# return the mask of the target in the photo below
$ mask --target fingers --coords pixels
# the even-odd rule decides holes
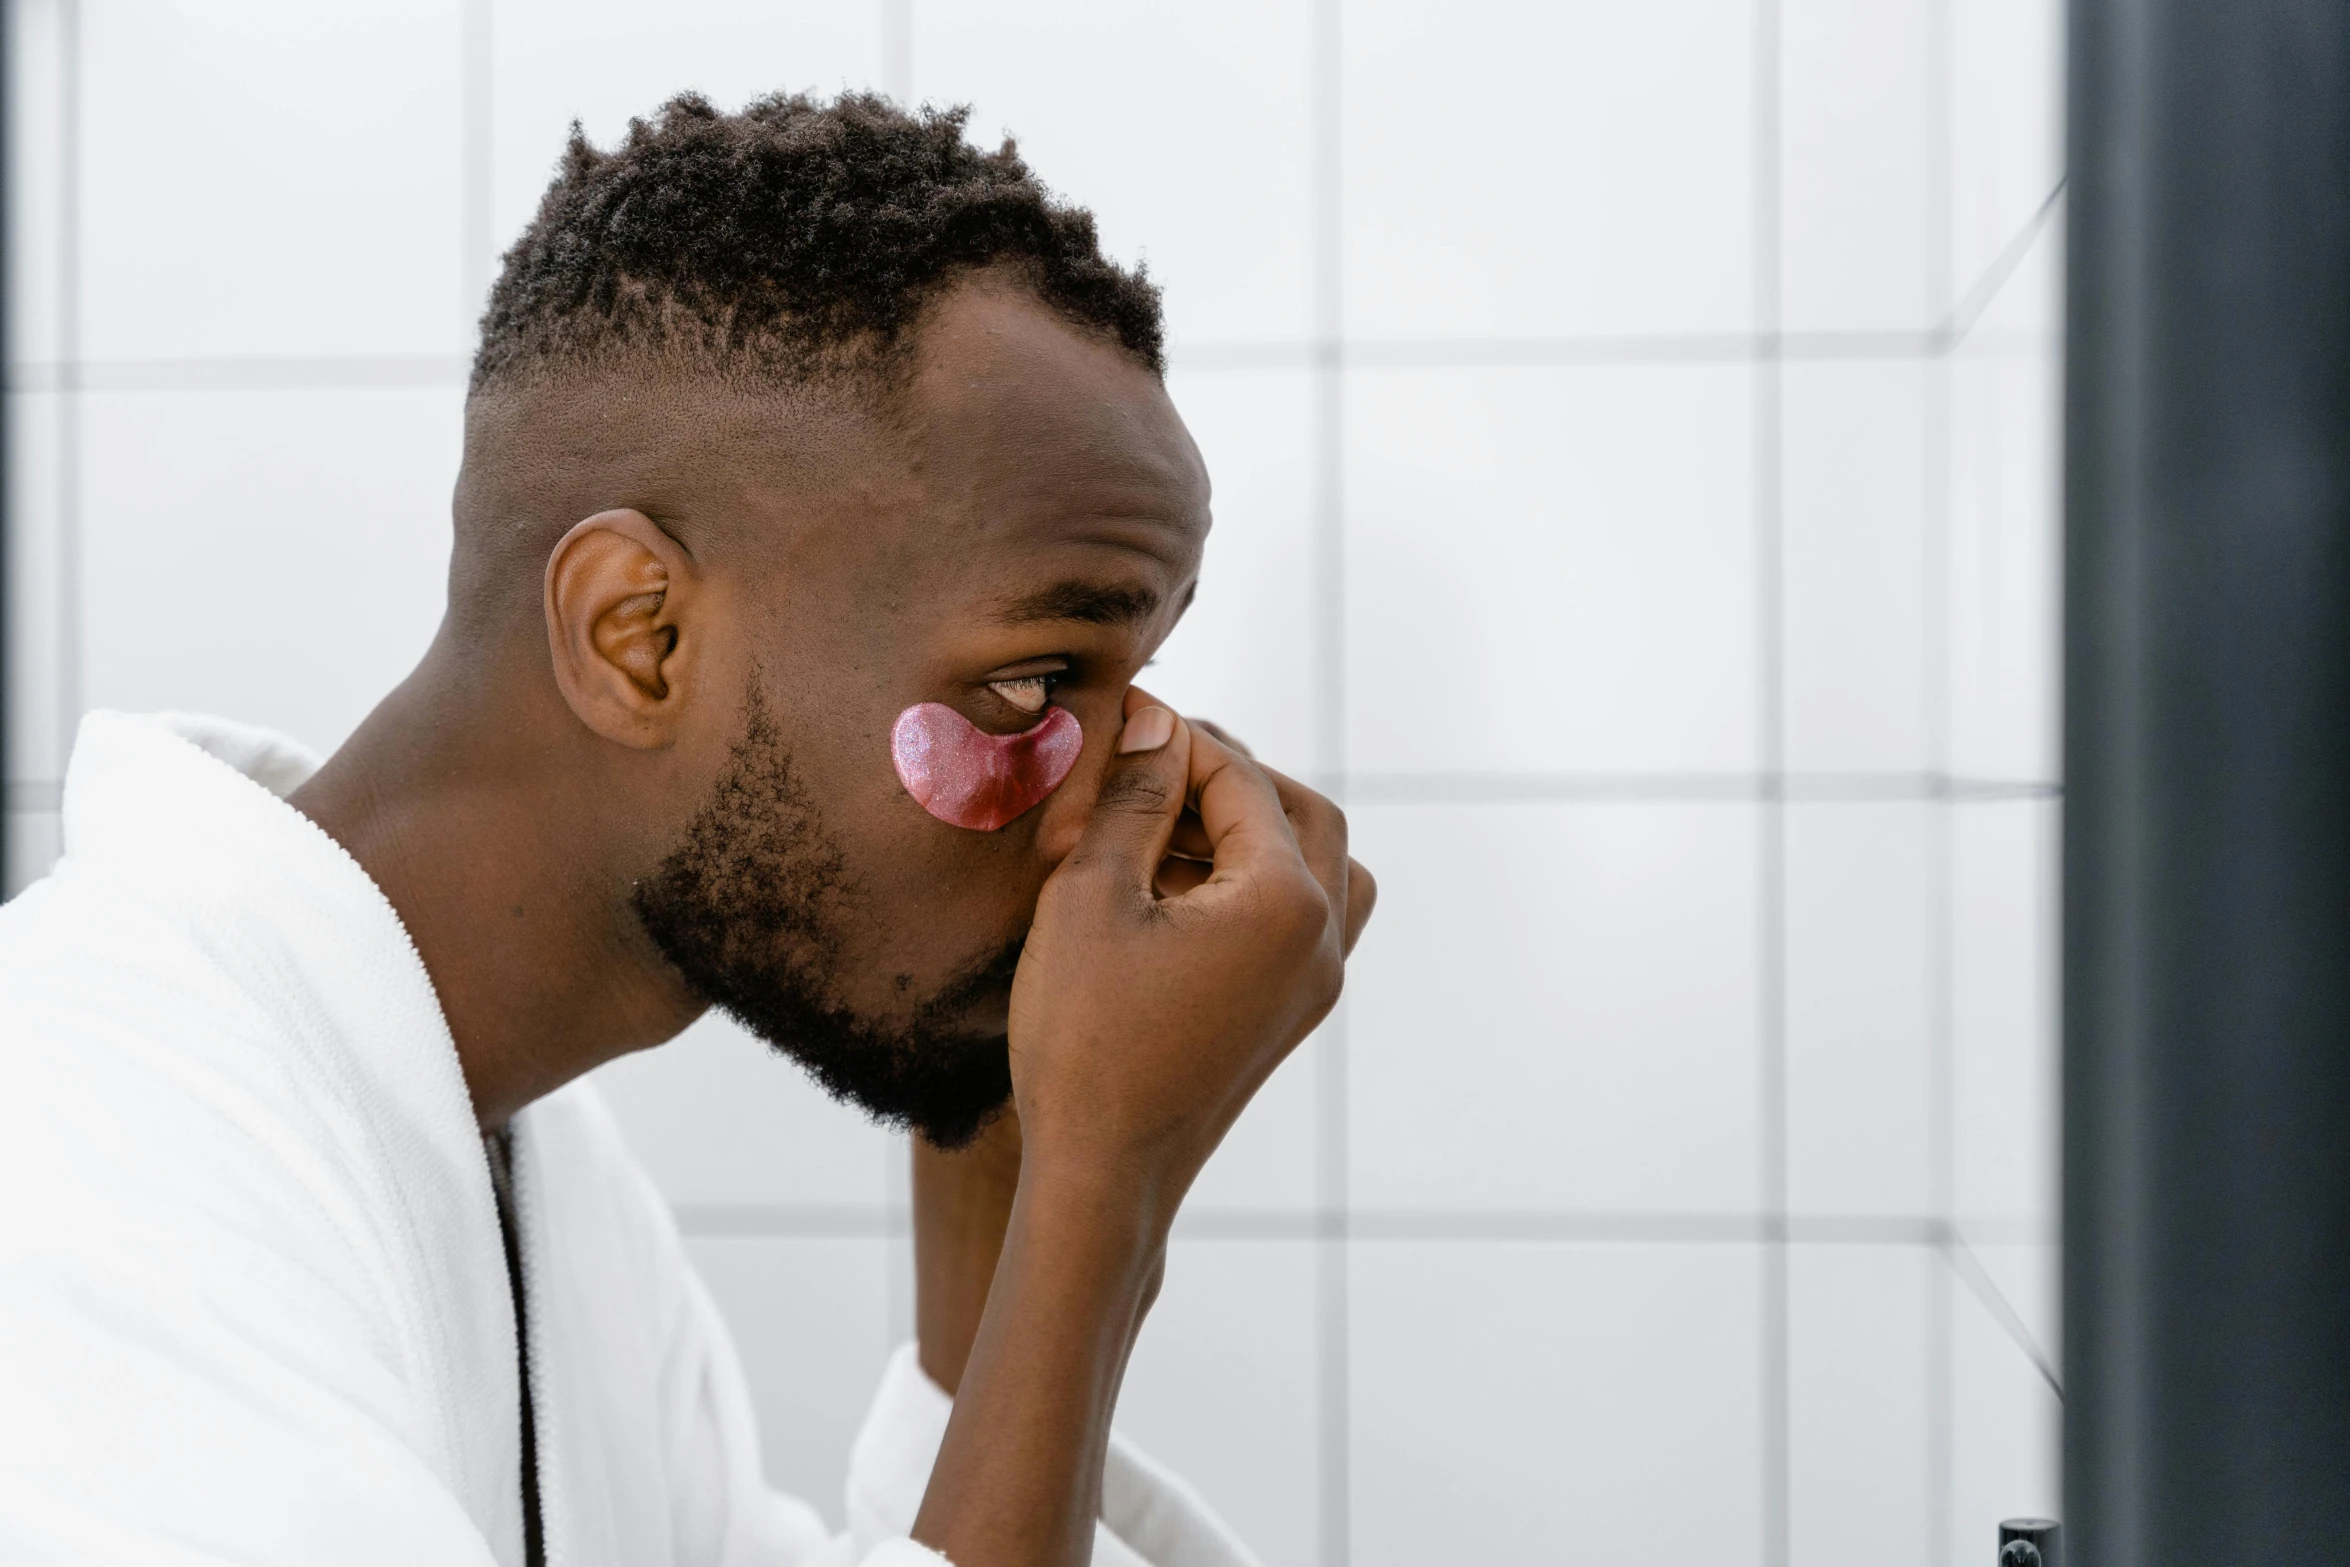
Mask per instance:
[[[1197,859],[1171,857],[1161,862],[1154,881],[1154,890],[1161,899],[1180,898],[1206,882],[1213,867]]]
[[[1334,915],[1351,914],[1354,901],[1351,891],[1351,872],[1361,869],[1348,856],[1348,831],[1344,813],[1325,796],[1272,769],[1256,763],[1274,787],[1310,870],[1323,887]],[[1353,939],[1349,933],[1344,940],[1350,948]]]
[[[1191,808],[1182,811],[1160,844],[1162,853],[1152,885],[1161,898],[1178,897],[1211,880],[1228,880],[1246,872],[1259,855],[1293,851],[1320,885],[1336,928],[1342,952],[1351,953],[1376,904],[1376,879],[1349,854],[1345,814],[1324,795],[1253,759],[1216,724],[1190,719],[1191,750],[1186,789]],[[1155,702],[1145,694],[1129,693],[1129,715]],[[1279,813],[1278,825],[1266,807],[1269,802]]]
[[[1254,750],[1216,721],[1193,716],[1188,720],[1197,727],[1205,730],[1220,742],[1244,757],[1254,759]]]
[[[1210,882],[1223,882],[1266,873],[1282,860],[1294,860],[1299,854],[1296,838],[1276,789],[1264,771],[1201,730],[1192,731],[1188,796],[1214,866]]]
[[[1091,813],[1067,862],[1106,874],[1112,882],[1147,896],[1190,792],[1190,779],[1195,767],[1194,732],[1171,711],[1144,698],[1139,704],[1129,699],[1125,720]]]
[[[1197,816],[1188,811],[1179,819],[1170,842],[1170,853],[1189,859],[1205,861],[1213,858],[1213,852],[1204,829]]]
[[[1170,852],[1182,858],[1207,862],[1214,860],[1215,849],[1195,805],[1187,801],[1187,808],[1179,819],[1170,843]],[[1252,750],[1223,726],[1211,720],[1185,714],[1185,722],[1197,736],[1203,734],[1222,746],[1224,750],[1255,765]],[[1164,705],[1140,686],[1130,686],[1125,693],[1123,712],[1129,719],[1145,706]],[[1195,767],[1191,786],[1196,792],[1202,772]]]

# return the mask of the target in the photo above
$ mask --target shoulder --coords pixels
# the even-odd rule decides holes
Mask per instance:
[[[0,1508],[0,1557],[47,1527],[110,1530],[128,1560],[140,1542],[191,1541],[261,1563],[312,1559],[337,1520],[370,1519],[387,1539],[430,1543],[441,1560],[469,1560],[474,1536],[433,1471],[439,1438],[407,1294],[377,1171],[350,1128],[353,1111],[275,1037],[284,1021],[206,968],[199,935],[105,886],[68,875],[34,886],[0,914],[0,1275],[0,1469],[25,1482],[24,1507]]]
[[[0,1199],[0,1236],[20,1285],[101,1293],[124,1324],[143,1311],[180,1322],[179,1331],[261,1329],[294,1351],[326,1334],[345,1348],[358,1336],[384,1364],[400,1361],[385,1310],[395,1268],[387,1248],[382,1179],[355,1127],[362,1111],[284,1042],[286,1022],[206,962],[199,934],[94,878],[75,878],[68,869],[0,908]],[[24,1299],[0,1294],[0,1316]]]
[[[0,909],[0,1082],[0,1161],[45,1160],[50,1183],[102,1168],[125,1178],[147,1170],[182,1193],[204,1186],[207,1171],[233,1172],[245,1157],[296,1162],[325,1157],[335,1140],[321,1113],[326,1085],[289,1041],[300,1022],[270,1006],[205,950],[208,933],[100,878],[73,875],[70,865]],[[317,1185],[319,1172],[304,1170],[305,1184]]]
[[[301,1073],[283,1046],[283,1025],[206,961],[193,931],[101,882],[61,873],[27,890],[0,911],[0,1084],[0,1166],[52,1193],[101,1182],[120,1190],[149,1183],[184,1201],[200,1197],[215,1175],[233,1182],[247,1161],[302,1163],[326,1141]]]

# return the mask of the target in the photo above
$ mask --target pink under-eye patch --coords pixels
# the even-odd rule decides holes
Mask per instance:
[[[951,707],[929,701],[903,710],[892,729],[892,758],[898,776],[908,793],[933,816],[952,825],[978,831],[996,831],[1037,805],[1065,780],[1083,747],[1083,728],[1068,710],[1052,706],[1037,725],[1014,735],[994,735],[981,730]]]

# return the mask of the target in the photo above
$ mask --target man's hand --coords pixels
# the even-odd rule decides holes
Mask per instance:
[[[1089,1553],[1109,1419],[1132,1340],[1157,1285],[1168,1227],[1193,1178],[1256,1088],[1335,1003],[1347,953],[1371,910],[1371,881],[1346,855],[1344,819],[1334,806],[1134,692],[1121,742],[1080,843],[1046,883],[1013,989],[1009,1045],[1023,1151],[1004,1246],[915,1533],[964,1567],[1084,1561]]]
[[[1345,954],[1368,911],[1368,891],[1356,893],[1343,815],[1325,799],[1276,778],[1241,752],[1133,692],[1124,744],[1164,740],[1118,757],[1103,783],[1085,834],[1044,887],[1010,1000],[1011,1067],[1030,1165],[1091,1182],[1119,1180],[1162,1226],[1245,1102],[1338,998]]]

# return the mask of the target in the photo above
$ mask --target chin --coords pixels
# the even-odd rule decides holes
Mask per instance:
[[[886,1032],[910,1028],[976,1042],[1007,1037],[1012,979],[1009,974],[965,977],[942,988],[940,992],[909,1005],[903,996],[896,998],[896,1005],[883,1010],[859,1014]]]

